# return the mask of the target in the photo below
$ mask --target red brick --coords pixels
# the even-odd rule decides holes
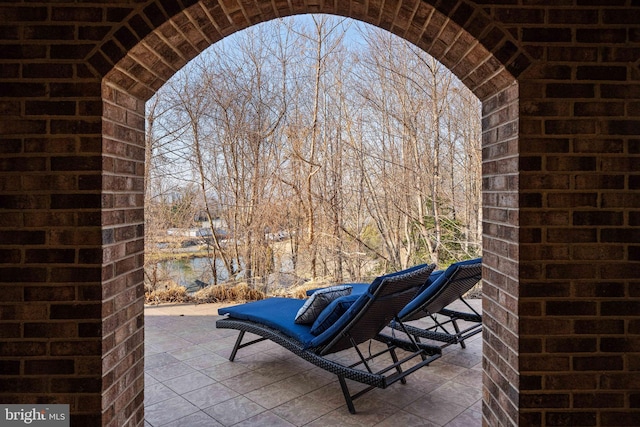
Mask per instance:
[[[623,283],[609,282],[599,282],[595,283],[591,282],[587,282],[583,283],[575,283],[573,294],[577,297],[616,298],[624,298],[625,294],[625,287]],[[602,319],[600,321],[606,324],[606,320]],[[607,259],[613,259],[613,257],[607,257]]]
[[[590,225],[594,226],[603,225],[624,225],[624,220],[623,213],[616,211],[579,211],[573,213],[573,223],[578,226],[583,225]]]
[[[626,41],[626,31],[623,29],[585,29],[580,28],[576,30],[576,41],[583,43],[620,43]]]
[[[577,408],[618,408],[624,406],[624,395],[620,393],[576,393],[574,396],[574,406]]]
[[[591,426],[596,426],[598,421],[597,413],[595,411],[591,412],[580,412],[573,410],[569,412],[555,412],[551,411],[546,413],[545,417],[546,425],[551,426],[582,426],[586,427]]]
[[[636,390],[640,389],[640,372],[608,372],[610,373],[603,374],[601,378],[601,388],[608,390]]]
[[[548,393],[550,394],[523,394],[521,397],[521,408],[569,408],[569,395],[556,393],[554,394]]]
[[[551,228],[547,230],[547,242],[552,243],[592,243],[597,242],[597,233],[595,229],[589,228]],[[557,269],[558,265],[551,268]],[[571,270],[571,265],[566,268]]]
[[[547,84],[545,95],[548,98],[576,99],[577,98],[594,98],[595,96],[594,86],[590,84],[578,83],[554,83],[552,84]]]
[[[74,322],[64,322],[48,323],[40,322],[38,323],[25,323],[24,328],[24,336],[27,338],[73,338],[78,336],[78,325]]]
[[[0,357],[31,356],[42,356],[46,354],[47,350],[47,343],[40,341],[6,341],[4,342],[0,342]]]
[[[592,353],[596,351],[598,346],[597,339],[593,338],[561,337],[553,337],[545,340],[545,348],[548,353],[570,353],[574,354],[579,353]],[[548,302],[547,305],[551,303]]]
[[[624,141],[621,139],[604,139],[594,138],[584,139],[578,138],[573,142],[574,152],[577,153],[620,153],[624,152]]]
[[[26,375],[66,375],[74,373],[74,361],[71,359],[50,359],[46,360],[26,360],[24,371]]]
[[[24,294],[25,301],[70,301],[76,299],[76,292],[75,287],[69,286],[64,287],[62,286],[26,286]]]
[[[610,426],[615,427],[622,425],[634,426],[635,425],[640,425],[640,412],[618,411],[607,411],[602,413],[601,418],[601,425],[604,427]]]
[[[580,357],[574,357],[572,363],[573,370],[578,371],[621,371],[624,366],[623,358],[619,356],[582,356]]]

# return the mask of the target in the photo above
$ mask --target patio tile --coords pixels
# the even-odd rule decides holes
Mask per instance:
[[[210,355],[211,351],[204,347],[198,345],[194,346],[195,345],[191,345],[186,347],[173,350],[167,352],[172,356],[181,361],[182,361],[203,355]]]
[[[145,370],[148,370],[168,365],[169,364],[179,362],[179,360],[167,353],[161,352],[161,353],[149,355],[145,355],[145,360],[144,364]]]
[[[248,419],[235,425],[235,427],[263,427],[267,426],[272,427],[290,427],[294,425],[281,418],[274,414],[269,412],[264,412]]]
[[[466,385],[466,386],[473,387],[480,389],[482,388],[482,370],[469,369],[452,379],[454,382]]]
[[[260,388],[276,381],[272,378],[249,370],[246,374],[232,377],[228,379],[219,382],[241,394],[244,394]]]
[[[218,422],[214,419],[205,413],[201,411],[195,413],[171,422],[162,425],[161,427],[222,427],[223,425]]]
[[[317,389],[333,381],[335,379],[321,375],[314,371],[304,371],[287,378],[278,383],[284,388],[296,392],[301,395]]]
[[[159,381],[164,381],[184,375],[191,372],[195,371],[193,368],[186,364],[180,361],[168,364],[150,369],[146,369],[145,373],[147,373]]]
[[[404,408],[425,394],[426,394],[421,388],[414,384],[415,381],[411,381],[404,385],[400,383],[397,383],[386,389],[376,389],[371,391],[370,394],[381,400],[382,400],[400,408]]]
[[[184,359],[184,363],[198,370],[207,368],[224,363],[228,363],[228,360],[222,357],[215,354],[207,353],[209,354],[204,354],[185,360]]]
[[[153,346],[154,348],[163,352],[166,352],[191,346],[193,344],[188,341],[174,336],[175,337],[168,337],[162,340],[157,340],[153,341]]]
[[[480,426],[482,423],[482,413],[474,410],[468,409],[453,419],[451,422],[447,423],[445,427],[457,427]]]
[[[168,400],[153,404],[145,407],[145,420],[155,427],[174,421],[197,412],[199,409],[188,401],[181,397],[177,396]]]
[[[464,372],[467,368],[460,366],[454,365],[441,360],[437,360],[430,364],[428,368],[424,369],[423,371],[431,373],[433,375],[437,375],[446,379],[446,380],[450,380]]]
[[[213,379],[202,373],[194,371],[182,376],[180,376],[164,382],[165,385],[179,394],[183,394],[203,387],[215,383]]]
[[[432,393],[433,394],[426,395],[415,401],[411,404],[404,408],[406,411],[439,425],[444,425],[466,410],[466,406],[456,404],[438,397]]]
[[[335,380],[325,386],[318,389],[306,395],[307,396],[316,401],[321,402],[322,405],[328,406],[334,409],[345,405],[345,401],[339,383]]]
[[[157,380],[149,374],[146,371],[144,374],[144,381],[145,387],[158,383],[158,380]]]
[[[295,398],[300,396],[301,393],[288,387],[282,381],[280,382],[271,384],[256,390],[254,390],[246,394],[246,397],[264,407],[270,409]]]
[[[214,405],[238,396],[238,393],[219,383],[215,383],[210,385],[182,394],[183,397],[201,409],[207,408]]]
[[[356,414],[349,413],[345,404],[329,413],[308,424],[308,426],[318,427],[325,426],[342,426],[346,427],[351,426],[373,426],[398,413],[400,409],[381,400],[374,398],[369,395],[366,395],[355,401],[356,409]]]
[[[378,427],[396,427],[400,426],[405,427],[441,427],[437,424],[433,423],[415,415],[404,411],[396,413],[384,420],[380,423],[375,425]],[[469,427],[474,424],[469,424],[463,427]]]
[[[447,400],[456,404],[464,406],[465,408],[470,406],[483,397],[480,389],[461,384],[454,381],[451,381],[444,384],[432,392],[430,394],[440,399]]]
[[[467,349],[451,345],[444,349],[442,358],[409,376],[407,385],[397,383],[386,389],[375,389],[355,401],[357,413],[353,415],[348,412],[341,389],[335,375],[319,368],[270,341],[264,341],[240,350],[234,362],[227,361],[239,332],[233,330],[215,329],[217,304],[177,305],[145,307],[145,417],[145,427],[215,426],[376,426],[380,427],[413,426],[479,427],[482,423],[482,336],[477,335],[467,340]],[[328,357],[340,361],[353,360],[353,353],[345,351]],[[353,393],[364,388],[362,384],[348,380],[349,390]],[[373,343],[373,351],[379,343]]]
[[[218,404],[204,410],[204,412],[214,418],[224,426],[231,426],[261,413],[265,411],[265,408],[250,400],[244,396],[238,396]]]
[[[458,351],[449,353],[441,358],[442,362],[444,362],[466,368],[470,368],[482,362],[482,355],[483,354],[469,351],[467,351],[468,349]]]
[[[300,426],[305,425],[329,413],[335,409],[334,407],[324,404],[324,402],[319,401],[308,395],[304,396],[300,396],[272,409],[273,413],[293,424]]]
[[[152,405],[159,402],[173,398],[179,396],[176,392],[165,385],[161,383],[157,383],[145,386],[144,403],[146,405]]]
[[[221,364],[210,367],[211,368],[202,369],[201,372],[212,378],[217,381],[221,381],[241,375],[249,371],[250,369],[243,365],[239,363],[230,363],[226,364]]]

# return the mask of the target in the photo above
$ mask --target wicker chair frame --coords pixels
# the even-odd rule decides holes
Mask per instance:
[[[391,322],[390,326],[395,329],[407,331],[419,342],[421,338],[437,341],[445,343],[442,348],[454,344],[460,344],[462,348],[466,348],[465,340],[477,334],[482,332],[482,315],[470,306],[462,296],[482,279],[482,264],[460,265],[453,274],[451,280],[437,293],[424,304],[402,318],[404,322],[420,319],[429,316],[435,325],[425,328],[418,327],[406,323],[401,325],[395,322]],[[459,299],[469,308],[470,312],[459,311],[443,308]],[[465,329],[461,329],[458,322],[460,320],[473,323]],[[446,320],[442,322],[437,316],[445,316]],[[447,328],[453,326],[453,331]]]
[[[355,414],[355,407],[353,401],[374,388],[384,389],[397,382],[405,383],[407,376],[442,356],[440,347],[420,343],[411,336],[397,316],[400,311],[415,296],[416,292],[424,283],[424,275],[414,272],[405,275],[401,278],[383,278],[380,284],[344,327],[320,346],[313,348],[307,348],[297,340],[276,329],[255,321],[226,317],[215,322],[218,328],[236,329],[240,331],[229,360],[234,361],[238,350],[266,339],[275,342],[300,357],[327,371],[337,375],[349,412]],[[323,356],[352,348],[359,356],[359,361],[351,365],[344,365]],[[365,357],[357,345],[374,339],[387,345],[386,349],[375,354]],[[371,368],[371,362],[375,359],[379,360],[386,355],[390,355],[392,363],[375,372]],[[346,382],[346,378],[369,386],[359,392],[351,395]],[[397,338],[393,329],[391,335],[386,335],[381,332],[393,321],[407,338]],[[259,338],[243,343],[246,331],[259,336]],[[410,353],[399,360],[396,348]],[[436,266],[432,264],[431,270]]]
[[[441,357],[441,348],[417,342],[407,333],[410,339],[400,339],[390,335],[378,334],[374,339],[387,345],[386,349],[365,357],[354,340],[347,334],[343,337],[350,341],[359,358],[357,363],[350,365],[344,365],[336,361],[331,360],[319,354],[320,349],[306,349],[297,341],[277,330],[255,322],[228,318],[218,320],[215,325],[219,328],[225,328],[239,330],[239,334],[229,359],[233,362],[239,349],[246,347],[265,340],[269,340],[280,345],[305,360],[337,376],[349,411],[352,415],[356,413],[354,401],[366,393],[376,388],[384,389],[399,381],[404,384],[407,376]],[[391,356],[393,363],[375,372],[371,371],[370,362],[387,354]],[[368,387],[352,395],[345,380],[352,380],[367,385]],[[258,335],[259,338],[242,343],[246,332]],[[401,349],[410,353],[404,357],[399,359],[396,349]],[[407,368],[402,368],[413,361],[415,362]],[[416,363],[417,358],[421,359]]]

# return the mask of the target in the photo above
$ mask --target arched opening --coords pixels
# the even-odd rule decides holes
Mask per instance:
[[[462,1],[438,9],[421,2],[403,5],[363,6],[352,1],[335,5],[290,7],[286,2],[280,10],[267,2],[254,9],[242,4],[220,4],[198,3],[176,14],[153,4],[130,19],[129,24],[115,34],[116,42],[107,42],[91,61],[101,66],[112,57],[119,58],[103,81],[103,307],[108,307],[103,319],[103,375],[111,378],[108,387],[103,388],[103,416],[124,424],[142,411],[143,322],[142,265],[143,250],[144,110],[145,101],[175,72],[209,46],[225,36],[254,24],[277,17],[309,12],[331,13],[365,21],[405,38],[447,66],[483,102],[483,206],[485,214],[483,249],[484,256],[485,370],[485,419],[505,421],[517,419],[517,365],[518,351],[516,270],[517,266],[517,216],[508,214],[518,206],[517,163],[518,90],[514,79],[529,62],[524,54],[516,48],[509,35],[495,26],[480,8],[474,9]],[[131,31],[147,35],[137,44]]]

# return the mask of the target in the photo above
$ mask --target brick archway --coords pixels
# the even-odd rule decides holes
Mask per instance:
[[[0,9],[0,317],[0,397],[3,403],[70,403],[73,425],[143,425],[142,185],[144,101],[186,61],[223,36],[274,17],[309,12],[328,12],[366,21],[404,37],[429,52],[457,74],[483,101],[485,310],[484,415],[487,425],[640,425],[640,169],[640,77],[640,8],[637,0],[518,1],[514,0],[303,0],[120,0],[116,2],[79,2],[75,0],[45,0],[33,2],[5,2]]]
[[[140,383],[127,383],[127,379],[142,370],[137,336],[140,329],[143,236],[142,175],[144,168],[144,102],[180,68],[212,44],[226,36],[249,26],[278,17],[306,13],[330,13],[361,20],[390,31],[420,47],[445,65],[483,101],[483,141],[485,229],[484,243],[485,275],[485,405],[485,417],[492,423],[516,423],[518,403],[518,332],[513,320],[517,316],[515,278],[512,274],[519,261],[508,248],[517,245],[517,220],[507,212],[517,207],[517,133],[518,92],[515,77],[531,63],[526,54],[517,48],[510,35],[492,23],[480,8],[471,8],[464,0],[435,7],[424,2],[385,3],[380,9],[371,5],[367,8],[356,2],[340,2],[336,5],[290,7],[288,3],[258,2],[250,9],[245,2],[222,2],[199,2],[167,19],[173,11],[154,3],[132,16],[90,60],[96,66],[109,67],[108,62],[116,62],[103,80],[103,152],[104,166],[103,199],[105,204],[103,214],[104,235],[109,237],[104,250],[103,284],[108,300],[136,300],[136,304],[115,306],[103,321],[103,375],[115,378],[103,396],[103,409],[106,417],[122,417],[122,413],[133,413],[131,403],[122,399],[122,390],[128,390],[127,396],[138,396],[142,387]],[[145,36],[139,43],[133,35]],[[122,359],[123,352],[132,357]],[[511,318],[505,322],[505,313]]]

